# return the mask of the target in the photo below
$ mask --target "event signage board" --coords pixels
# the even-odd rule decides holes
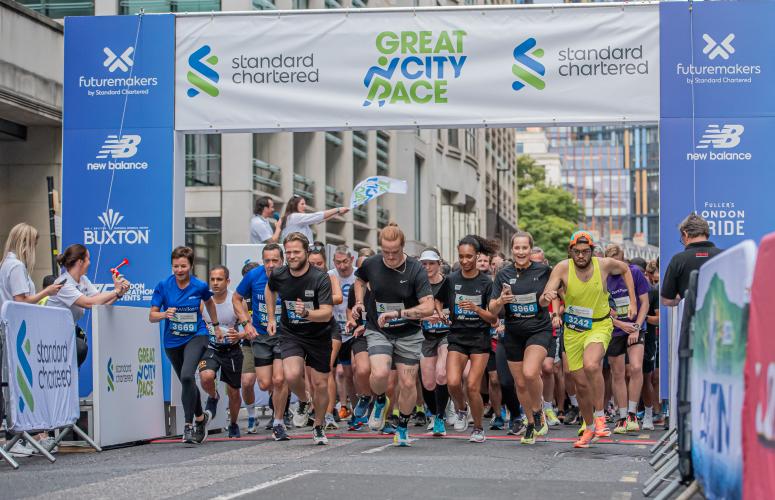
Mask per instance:
[[[659,19],[657,3],[578,7],[406,9],[253,13],[235,16],[188,15],[176,17],[176,129],[183,131],[262,131],[464,126],[506,126],[515,124],[629,122],[657,121],[659,106]]]
[[[746,320],[747,307],[756,261],[756,243],[746,240],[708,261],[700,270],[697,300],[693,322],[691,374],[692,428],[692,459],[694,471],[706,497],[710,499],[727,499],[740,498],[742,486],[742,410],[744,391],[743,369],[745,362],[747,337]]]
[[[165,257],[173,246],[174,225],[183,225],[182,203],[173,202],[177,191],[174,170],[174,15],[141,15],[137,16],[114,16],[68,17],[65,21],[65,54],[62,207],[63,214],[62,237],[63,247],[76,243],[84,244],[90,252],[91,262],[88,276],[100,291],[113,289],[110,269],[126,258],[130,263],[121,270],[133,286],[118,304],[143,307],[149,306],[155,284],[169,273],[169,262]],[[86,396],[92,392],[91,353],[83,369],[79,395]],[[91,315],[87,312],[82,327],[89,332]]]
[[[125,306],[96,306],[94,310],[93,324],[94,396],[95,423],[94,432],[95,440],[101,447],[155,438],[166,435],[162,378],[162,357],[158,326],[149,322],[147,310]],[[120,422],[127,422],[128,415],[132,425],[116,425]]]
[[[73,317],[68,309],[38,306],[18,302],[6,301],[0,311],[0,320],[5,331],[5,349],[9,378],[8,390],[10,395],[8,403],[11,430],[18,432],[27,431],[49,430],[73,424],[79,418],[78,375]]]

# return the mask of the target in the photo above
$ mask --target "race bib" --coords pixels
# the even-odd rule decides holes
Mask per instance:
[[[629,296],[623,296],[625,297],[614,298],[615,307],[617,316],[620,319],[625,319],[628,317],[630,301]]]
[[[258,309],[259,323],[266,329],[268,325],[268,320],[267,307],[265,303],[259,301],[258,305]],[[278,324],[281,319],[281,305],[278,303],[275,308],[275,319]]]
[[[209,342],[214,345],[222,346],[231,345],[232,343],[228,341],[227,336],[228,328],[223,326],[213,327],[215,326],[211,325],[207,325],[209,334]],[[221,329],[219,330],[223,339],[219,341],[216,333],[215,328]]]
[[[295,313],[295,308],[296,300],[292,301],[285,301],[285,308],[289,321],[293,324],[300,324],[309,323],[308,320]],[[311,301],[304,301],[303,303],[307,311],[313,310],[315,304]]]
[[[590,308],[586,308],[578,306],[568,306],[564,315],[564,322],[568,328],[570,328],[576,331],[587,331],[592,329],[593,321],[592,316],[594,311]]]
[[[378,315],[387,312],[395,311],[399,311],[405,308],[403,303],[388,303],[376,302],[376,310]],[[390,319],[385,326],[386,328],[398,326],[403,324],[407,321],[404,318]]]
[[[170,321],[170,329],[173,334],[178,335],[190,335],[196,333],[198,324],[198,316],[196,312],[176,312],[172,319]]]
[[[515,316],[523,318],[528,317],[533,317],[538,314],[539,309],[535,293],[518,295],[514,296],[512,302],[508,305],[510,313]]]
[[[436,321],[422,320],[422,326],[423,330],[430,332],[441,331],[445,331],[449,329],[449,325],[441,320]],[[449,310],[445,308],[442,312],[446,315],[449,316]]]
[[[473,295],[455,294],[455,303],[454,310],[456,318],[462,320],[478,320],[479,316],[477,312],[463,309],[459,304],[465,301],[469,301],[475,304],[481,304],[482,300],[482,295]]]

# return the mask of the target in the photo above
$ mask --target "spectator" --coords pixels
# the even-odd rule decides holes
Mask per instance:
[[[30,276],[35,264],[35,249],[38,239],[38,233],[35,228],[25,223],[20,223],[12,228],[5,246],[4,256],[0,264],[0,307],[7,301],[16,301],[35,304],[44,298],[55,294],[60,290],[61,285],[51,285],[36,294],[34,284]]]
[[[628,262],[632,265],[636,266],[645,274],[647,271],[647,265],[646,260],[640,257],[634,257]]]
[[[342,215],[348,212],[350,208],[344,207],[340,207],[312,213],[306,213],[307,204],[305,199],[299,195],[295,195],[286,203],[285,212],[280,222],[281,234],[282,240],[289,234],[295,232],[299,232],[306,236],[308,241],[314,240],[310,226],[327,220],[337,215]]]
[[[56,279],[56,275],[46,275],[42,281],[42,286],[44,289],[49,286],[55,283]],[[49,297],[47,296],[41,299],[38,303],[38,305],[44,306],[47,304]]]
[[[250,244],[270,243],[277,242],[280,235],[280,226],[277,222],[274,230],[269,220],[274,213],[274,202],[272,198],[268,196],[263,196],[256,199],[254,209],[254,216],[251,220]]]
[[[667,306],[676,306],[684,296],[688,288],[690,275],[693,270],[697,270],[708,260],[722,251],[709,241],[710,232],[709,225],[705,219],[693,212],[682,221],[679,227],[681,243],[685,246],[685,250],[673,256],[666,271],[661,290],[662,303]]]

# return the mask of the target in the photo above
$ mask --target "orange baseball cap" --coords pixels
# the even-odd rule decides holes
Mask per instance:
[[[594,240],[591,234],[587,231],[583,230],[580,230],[573,233],[570,239],[569,248],[574,246],[579,243],[588,243],[591,247],[595,246]]]

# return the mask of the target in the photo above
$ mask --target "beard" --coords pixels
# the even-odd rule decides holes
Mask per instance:
[[[306,258],[295,263],[290,263],[288,264],[290,269],[294,271],[296,271],[300,270],[306,265],[307,261]]]
[[[574,265],[579,269],[586,269],[590,266],[592,262],[592,258],[590,258],[583,264],[580,263],[574,259]]]

